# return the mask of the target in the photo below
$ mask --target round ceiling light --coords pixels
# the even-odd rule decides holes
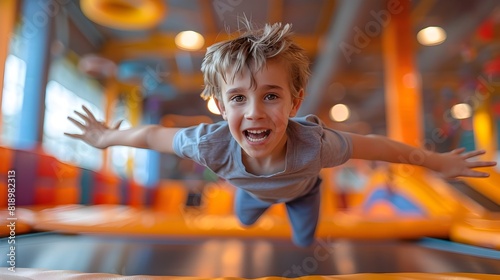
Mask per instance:
[[[330,110],[330,119],[334,120],[332,121],[341,122],[345,121],[349,118],[350,114],[350,111],[348,107],[344,104],[336,104],[338,105],[334,105]]]
[[[185,50],[191,51],[195,51],[200,50],[203,46],[205,42],[203,36],[200,34],[194,31],[184,31],[179,33],[178,33],[175,38],[175,44],[176,44],[178,48]]]
[[[433,26],[432,26],[424,28],[417,33],[417,39],[419,43],[425,46],[433,46],[438,45],[445,41],[447,36],[446,37],[446,32],[441,27]]]
[[[164,18],[167,8],[164,0],[138,0],[134,1],[126,0],[80,0],[80,7],[85,16],[94,22],[107,27],[124,30],[139,30],[151,28],[155,26]]]

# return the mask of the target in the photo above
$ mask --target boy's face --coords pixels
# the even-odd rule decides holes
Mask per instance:
[[[286,131],[289,117],[295,116],[300,105],[302,99],[292,98],[289,86],[289,77],[285,65],[278,60],[270,59],[262,70],[254,73],[256,85],[251,88],[251,80],[248,68],[241,73],[237,74],[234,80],[229,79],[225,82],[221,79],[221,99],[217,102],[223,118],[227,121],[232,135],[247,155],[253,158],[280,157],[284,155],[287,138]],[[302,90],[299,95],[302,96]]]

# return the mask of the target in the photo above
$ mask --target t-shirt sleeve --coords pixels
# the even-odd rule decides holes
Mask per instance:
[[[207,166],[207,158],[211,158],[213,161],[214,154],[217,155],[223,147],[227,147],[227,145],[221,144],[219,142],[224,141],[225,130],[227,126],[224,122],[217,122],[219,123],[207,124],[203,123],[198,125],[181,129],[175,134],[173,141],[173,148],[174,152],[177,156],[190,159],[202,165]]]
[[[349,160],[352,154],[352,142],[348,134],[340,131],[329,128],[316,116],[312,115],[305,116],[305,121],[312,123],[317,126],[321,143],[320,157],[321,159],[321,166],[325,168],[330,167],[336,166],[344,163]]]
[[[180,157],[187,158],[199,162],[200,160],[199,151],[198,147],[201,137],[206,134],[206,129],[204,123],[196,126],[180,129],[175,135],[173,141],[173,149],[176,155]]]
[[[352,143],[351,139],[347,133],[346,133],[328,128],[324,128],[323,141],[321,155],[322,167],[331,167],[339,165],[344,163],[349,160],[352,154]]]

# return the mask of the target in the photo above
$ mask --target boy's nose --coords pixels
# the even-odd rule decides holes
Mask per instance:
[[[263,118],[265,114],[264,108],[261,103],[260,105],[258,102],[252,101],[254,102],[249,102],[245,115],[246,118],[249,119],[253,120],[255,119],[259,119]]]

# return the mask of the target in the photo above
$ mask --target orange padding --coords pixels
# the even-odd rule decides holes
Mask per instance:
[[[34,228],[38,230],[72,233],[89,233],[130,235],[195,236],[224,236],[290,238],[291,231],[288,220],[284,214],[279,214],[284,208],[283,204],[279,204],[272,207],[278,207],[264,214],[254,226],[246,228],[242,228],[235,215],[213,215],[186,211],[179,215],[170,215],[148,209],[137,209],[124,205],[95,205],[91,206],[75,205],[67,205],[44,209],[37,212]],[[434,237],[447,236],[451,221],[449,218],[435,219],[414,218],[396,219],[372,219],[359,215],[339,212],[330,217],[324,217],[320,219],[316,236],[322,238],[416,238],[424,236],[430,236]]]
[[[100,279],[141,280],[192,280],[196,279],[239,280],[243,280],[247,278],[230,277],[210,278],[180,276],[149,276],[145,275],[125,276],[116,274],[98,273],[85,273],[73,271],[59,270],[50,270],[32,269],[18,268],[13,272],[8,271],[8,268],[0,268],[0,276],[8,276],[0,279],[23,280],[51,280],[55,279],[60,280],[68,279],[75,280]],[[463,280],[472,279],[500,279],[498,275],[467,273],[364,273],[360,274],[339,275],[323,276],[304,276],[293,279],[308,280],[320,280],[351,279],[349,280],[362,279],[367,280],[374,279],[380,280],[415,279],[444,279],[442,280],[457,279]],[[269,277],[256,278],[255,280],[281,280],[285,278],[273,276]]]
[[[500,250],[500,215],[496,213],[492,213],[483,217],[467,217],[453,224],[450,231],[450,239],[454,241],[468,244]]]

